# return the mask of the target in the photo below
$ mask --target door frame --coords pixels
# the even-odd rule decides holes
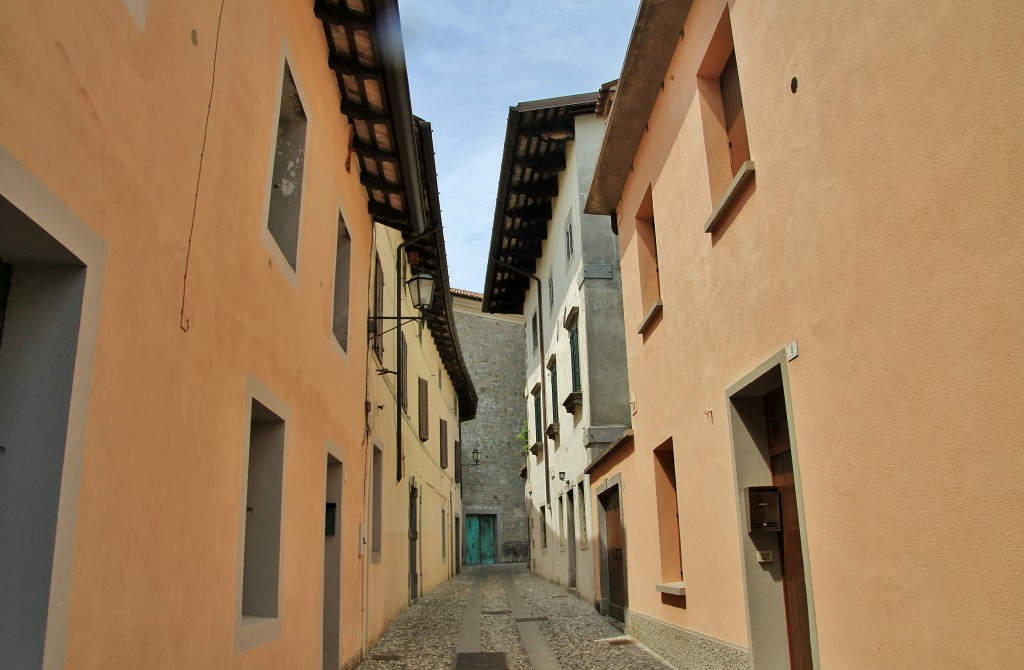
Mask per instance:
[[[66,425],[59,495],[56,517],[42,658],[42,668],[63,668],[65,664],[76,529],[86,427],[98,334],[107,252],[106,242],[99,237],[53,192],[4,147],[0,146],[0,194],[25,215],[28,219],[79,260],[85,273]]]
[[[343,628],[343,604],[342,590],[344,570],[344,534],[345,530],[344,497],[345,460],[343,451],[329,438],[326,443],[324,487],[325,491],[325,504],[331,501],[332,494],[337,500],[335,540],[330,540],[325,536],[324,546],[322,604],[323,617],[322,622],[323,629],[322,634],[323,642],[322,655],[327,652],[329,618],[334,618],[336,613],[338,629],[330,632],[335,636],[328,641],[333,645],[336,641],[339,660],[343,654],[341,632]],[[328,578],[329,560],[337,565],[337,582],[332,583]],[[337,585],[337,602],[328,602],[328,589]],[[329,544],[331,552],[330,557],[328,553]],[[335,476],[331,476],[333,467]]]
[[[747,627],[752,670],[763,668],[790,667],[788,635],[780,561],[762,564],[757,562],[757,551],[771,551],[778,555],[778,538],[775,533],[747,533],[747,503],[745,491],[750,486],[772,486],[772,471],[769,458],[763,400],[767,394],[781,387],[784,395],[788,426],[807,601],[808,630],[813,668],[820,668],[816,630],[811,571],[808,550],[798,447],[793,419],[786,353],[783,348],[728,387],[726,391],[738,522],[737,526],[743,572]]]
[[[593,489],[596,504],[598,531],[598,551],[600,575],[601,597],[597,599],[597,605],[601,614],[608,616],[610,612],[610,568],[607,556],[607,521],[605,503],[602,498],[607,492],[614,488],[618,488],[619,511],[623,556],[622,562],[623,582],[623,601],[624,619],[629,605],[628,570],[627,527],[625,514],[624,489],[620,473],[606,479]]]
[[[575,486],[569,486],[565,492],[564,497],[566,509],[566,541],[568,577],[568,586],[571,588],[577,588],[577,540],[576,536],[577,530],[575,516],[575,496],[574,492]]]
[[[420,592],[419,565],[418,557],[419,537],[421,526],[419,516],[420,499],[421,494],[414,477],[410,477],[408,501],[409,518],[408,535],[409,540],[408,557],[408,594],[410,603],[418,599]]]

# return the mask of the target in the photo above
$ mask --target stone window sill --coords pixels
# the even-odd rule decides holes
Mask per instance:
[[[713,233],[725,218],[734,202],[742,192],[748,181],[754,176],[755,168],[753,161],[745,161],[737,172],[719,201],[714,208],[705,225],[704,232]]]
[[[642,320],[637,330],[637,333],[643,335],[650,328],[657,318],[662,313],[663,307],[663,303],[661,299],[657,299],[651,306]]]
[[[667,582],[654,585],[657,592],[678,596],[685,596],[686,594],[685,581],[678,581],[674,582]]]
[[[582,392],[578,391],[574,391],[569,393],[562,403],[563,406],[569,414],[575,414],[577,408],[582,408]]]

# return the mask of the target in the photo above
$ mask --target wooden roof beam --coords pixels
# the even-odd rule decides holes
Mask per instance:
[[[549,178],[540,181],[524,184],[510,186],[510,192],[520,195],[536,198],[554,198],[558,193],[558,182],[557,178]]]
[[[377,190],[387,193],[403,194],[403,190],[401,184],[393,183],[379,177],[376,177],[363,171],[360,175],[360,181],[364,187]]]
[[[357,138],[354,138],[352,146],[353,151],[364,158],[369,158],[377,160],[383,159],[388,160],[397,161],[397,154],[393,151],[388,151],[374,145],[368,144]]]
[[[568,118],[550,122],[540,122],[534,125],[521,128],[522,133],[529,136],[540,137],[551,140],[561,140],[568,139],[574,136],[575,128],[575,123],[573,118]]]
[[[565,151],[556,151],[543,155],[538,155],[520,158],[516,160],[516,163],[524,167],[528,167],[535,171],[542,172],[559,172],[564,170],[566,166]]]
[[[538,204],[515,208],[506,208],[505,213],[505,217],[538,223],[550,220],[552,215],[551,204],[547,201]]]
[[[534,224],[532,225],[524,226],[514,229],[507,229],[503,231],[503,238],[510,240],[539,241],[546,240],[548,235],[548,225]]]
[[[369,213],[371,217],[388,225],[397,226],[404,229],[409,227],[409,217],[407,213],[389,206],[370,199],[367,206]]]
[[[352,119],[357,119],[372,122],[387,122],[389,118],[386,112],[374,110],[362,104],[345,99],[343,99],[341,105],[341,112]]]
[[[350,30],[369,30],[372,24],[371,17],[353,12],[344,2],[335,7],[331,7],[321,0],[317,0],[314,5],[314,14],[319,20],[336,25],[340,25]]]
[[[379,80],[383,73],[377,67],[369,67],[358,61],[345,58],[338,54],[330,53],[328,56],[328,64],[331,69],[340,74],[353,76],[362,79],[370,78]]]

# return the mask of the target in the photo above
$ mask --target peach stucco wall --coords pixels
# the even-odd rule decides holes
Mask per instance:
[[[340,206],[352,237],[351,315],[366,314],[370,229],[357,172],[343,168],[348,138],[334,75],[327,67],[323,32],[307,1],[224,3],[216,65],[216,83],[210,101],[220,2],[151,0],[141,34],[122,0],[61,3],[7,2],[0,10],[0,143],[107,243],[107,263],[86,433],[72,576],[66,664],[76,668],[245,668],[320,667],[324,476],[327,439],[339,446],[344,458],[342,659],[359,654],[361,573],[357,530],[363,507],[365,348],[360,320],[352,317],[348,356],[340,356],[331,335],[335,234]],[[288,407],[281,571],[280,638],[238,655],[234,651],[237,559],[248,374],[266,386]],[[297,278],[292,282],[262,240],[283,57],[286,52],[309,119]],[[193,229],[192,216],[208,101],[211,113]],[[190,252],[184,312],[189,330],[179,328],[183,271]]]
[[[636,401],[635,446],[624,502],[629,535],[629,608],[738,645],[748,644],[726,388],[795,339],[800,356],[787,365],[820,664],[826,668],[1012,668],[1024,657],[1023,599],[1024,544],[1018,522],[1024,465],[1019,449],[1024,423],[1021,381],[1024,376],[1024,207],[1019,196],[1024,135],[1021,131],[1024,4],[959,2],[729,3],[755,181],[716,234],[702,232],[713,205],[695,75],[726,2],[695,0],[623,192],[619,214],[630,385]],[[636,551],[635,537],[657,539],[650,450],[671,436],[674,440],[679,487],[682,560],[687,588],[686,609],[664,606],[652,586],[658,580],[657,551]],[[642,318],[633,217],[652,183],[664,317],[645,338],[635,332]]]

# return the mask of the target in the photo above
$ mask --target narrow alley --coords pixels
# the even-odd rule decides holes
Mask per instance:
[[[560,586],[532,575],[523,564],[467,566],[463,573],[417,601],[394,620],[381,640],[358,667],[362,670],[389,668],[479,670],[552,670],[573,668],[654,670],[670,667],[621,631],[614,619],[604,617]]]

